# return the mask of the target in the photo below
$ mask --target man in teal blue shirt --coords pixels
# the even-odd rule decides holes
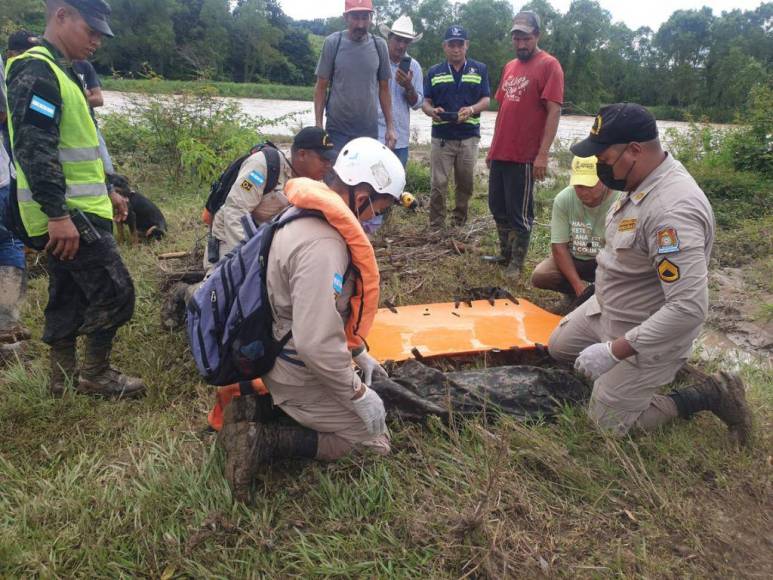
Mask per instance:
[[[605,216],[618,195],[599,181],[596,171],[596,157],[581,158],[575,157],[572,163],[572,172],[569,185],[556,196],[553,204],[551,224],[551,243],[552,255],[537,265],[532,276],[532,285],[537,288],[553,290],[572,296],[579,296],[595,280],[596,256],[605,243]]]

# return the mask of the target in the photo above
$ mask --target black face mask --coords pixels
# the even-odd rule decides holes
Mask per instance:
[[[626,191],[627,180],[636,163],[635,160],[624,177],[620,179],[615,179],[613,168],[628,148],[626,147],[612,164],[607,164],[599,162],[597,164],[597,175],[600,181],[606,186],[612,190],[619,191]]]

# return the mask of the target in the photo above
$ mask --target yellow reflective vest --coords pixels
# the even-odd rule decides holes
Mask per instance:
[[[73,80],[58,64],[48,48],[37,46],[10,60],[6,66],[6,73],[17,60],[34,58],[45,62],[55,74],[58,81],[62,100],[59,128],[60,138],[58,148],[58,154],[66,182],[65,202],[68,207],[90,213],[106,219],[113,219],[112,205],[106,189],[104,168],[99,152],[99,145],[96,128],[82,87]],[[30,237],[47,234],[48,218],[33,199],[28,180],[19,164],[15,161],[19,210],[23,224]],[[29,106],[35,106],[52,114],[56,111],[46,109],[51,105],[44,100],[40,102],[31,102]],[[9,113],[8,124],[12,144],[14,131],[12,117]]]

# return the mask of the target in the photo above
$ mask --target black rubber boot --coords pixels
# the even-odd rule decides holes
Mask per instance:
[[[281,459],[292,458],[300,458],[313,459],[317,454],[318,432],[301,427],[276,425],[242,421],[238,422],[226,422],[224,417],[224,423],[217,440],[226,453],[224,474],[232,493],[233,499],[246,504],[250,501],[259,466]]]
[[[510,241],[510,235],[511,231],[508,226],[497,225],[497,230],[500,246],[500,255],[485,255],[481,257],[482,261],[494,264],[507,265],[510,261],[512,253],[512,247]]]
[[[223,425],[231,423],[245,422],[268,423],[287,416],[279,407],[274,405],[270,395],[267,394],[261,395],[254,393],[244,395],[244,390],[241,395],[233,398],[223,411]]]
[[[169,290],[161,306],[160,313],[161,327],[169,331],[175,331],[184,328],[186,323],[186,298],[188,294],[189,285],[182,282],[177,282]]]
[[[733,439],[741,445],[748,445],[751,439],[752,427],[751,413],[746,402],[744,384],[737,374],[724,372],[708,377],[696,384],[674,392],[669,395],[674,401],[681,418],[688,419],[694,414],[701,411],[710,411],[727,425]]]
[[[68,337],[55,342],[50,345],[50,376],[49,389],[52,394],[56,396],[61,396],[68,387],[78,386],[76,347],[76,341],[75,337]]]
[[[514,277],[520,277],[528,251],[530,240],[530,232],[517,232],[515,231],[510,233],[511,259],[507,268],[506,275]]]
[[[136,398],[145,394],[146,386],[141,379],[125,375],[116,369],[110,366],[110,360],[114,331],[92,333],[87,336],[85,356],[77,389],[81,393],[94,396],[122,398]]]

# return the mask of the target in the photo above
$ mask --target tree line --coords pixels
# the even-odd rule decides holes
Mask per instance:
[[[773,84],[773,2],[765,2],[753,10],[733,10],[717,15],[709,8],[676,11],[655,31],[645,26],[634,30],[617,21],[596,0],[574,0],[564,14],[557,10],[546,0],[532,0],[521,7],[534,10],[542,17],[541,47],[555,55],[563,65],[566,79],[566,110],[592,113],[603,103],[634,100],[655,108],[661,116],[677,118],[686,113],[722,121],[732,120],[745,106],[753,86]],[[111,0],[113,26],[118,36],[104,43],[95,60],[99,72],[128,76],[158,75],[170,79],[203,79],[308,85],[314,82],[314,68],[325,36],[345,27],[341,17],[319,20],[294,20],[285,15],[277,0]],[[493,86],[498,82],[502,66],[514,56],[508,32],[515,9],[508,0],[470,0],[463,4],[445,0],[375,0],[376,24],[389,23],[405,12],[425,37],[409,51],[425,68],[443,59],[441,38],[448,25],[459,22],[467,28],[471,38],[470,56],[489,65]],[[43,4],[40,0],[18,0],[0,5],[0,32],[7,33],[22,26],[39,33],[44,25]]]

